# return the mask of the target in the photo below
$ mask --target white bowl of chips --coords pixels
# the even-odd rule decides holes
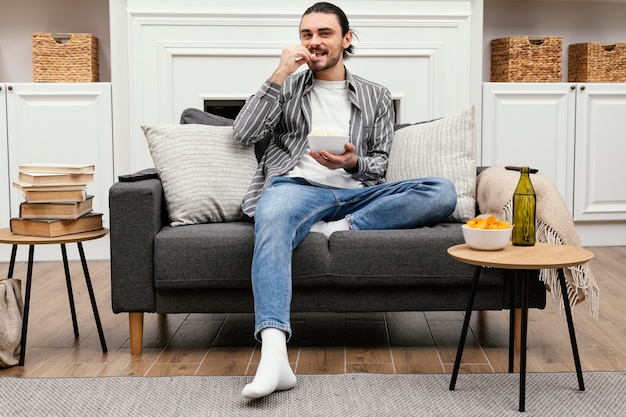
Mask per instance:
[[[307,137],[308,145],[309,149],[319,152],[323,150],[335,154],[343,154],[345,151],[345,145],[349,140],[349,136],[334,134],[333,132],[321,131],[317,130],[311,132]]]
[[[479,250],[491,251],[503,249],[507,245],[511,238],[512,230],[512,226],[507,222],[498,220],[493,216],[478,217],[468,221],[462,226],[462,230],[465,241],[472,249]]]

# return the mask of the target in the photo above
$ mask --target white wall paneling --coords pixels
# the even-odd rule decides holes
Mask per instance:
[[[112,33],[113,74],[123,77],[126,68],[127,82],[115,83],[116,154],[125,152],[131,155],[117,169],[125,172],[138,170],[153,165],[140,126],[144,124],[177,123],[183,109],[189,107],[202,108],[203,99],[244,99],[255,92],[276,67],[282,48],[299,42],[297,29],[302,14],[310,2],[266,2],[261,9],[257,3],[237,0],[228,6],[183,2],[177,9],[168,8],[165,1],[126,0],[124,8],[118,4],[110,10],[112,22],[125,23],[127,33],[116,40]],[[354,73],[387,86],[400,103],[399,118],[404,122],[427,120],[451,114],[471,104],[470,77],[471,1],[374,1],[362,2],[344,1],[336,3],[345,10],[358,37],[355,41],[356,54],[346,65]]]
[[[0,171],[0,228],[4,228],[9,227],[10,211],[10,196],[9,173],[8,164],[4,168],[4,162],[8,160],[8,143],[7,130],[6,107],[6,97],[7,85],[0,83],[0,161],[3,161],[3,167]]]

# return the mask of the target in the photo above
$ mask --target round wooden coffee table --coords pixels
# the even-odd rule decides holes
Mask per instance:
[[[474,278],[465,316],[449,389],[454,391],[468,329],[481,269],[485,267],[490,267],[522,271],[521,292],[522,307],[521,312],[520,382],[519,411],[525,411],[526,353],[527,338],[528,310],[527,283],[529,274],[525,272],[543,269],[557,269],[576,370],[580,390],[584,391],[584,383],[571,312],[563,268],[583,264],[593,258],[593,253],[586,249],[564,245],[537,243],[533,246],[514,246],[510,244],[500,251],[485,251],[473,250],[466,244],[457,245],[449,248],[448,253],[458,261],[475,266]],[[515,291],[516,286],[512,285],[511,303],[510,307],[509,352],[509,373],[513,368],[513,326]]]
[[[55,244],[60,244],[65,272],[68,295],[75,337],[79,336],[72,288],[67,257],[66,244],[71,243],[77,244],[94,315],[103,353],[107,352],[106,344],[95,297],[83,249],[82,242],[97,239],[104,236],[109,232],[106,228],[98,230],[50,238],[19,235],[12,234],[9,228],[0,229],[0,244],[12,244],[12,250],[7,279],[13,278],[17,247],[21,245],[29,245],[29,252],[24,303],[24,315],[22,325],[20,357],[19,365],[23,367],[25,359],[26,344],[28,321],[30,306],[30,298],[32,279],[34,249],[36,245]]]

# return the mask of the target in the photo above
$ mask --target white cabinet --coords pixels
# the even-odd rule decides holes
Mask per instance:
[[[2,227],[8,227],[10,218],[19,216],[19,204],[24,200],[21,191],[13,187],[12,183],[18,180],[18,165],[26,163],[90,163],[96,166],[94,182],[88,185],[88,193],[94,196],[94,211],[104,213],[103,222],[108,223],[108,190],[114,181],[113,168],[113,149],[111,95],[111,83],[3,83],[2,88],[2,100],[0,118],[2,144],[0,159],[4,168],[0,174],[0,220]],[[108,259],[108,249],[103,246],[93,258]],[[43,256],[36,256],[40,261]]]
[[[575,171],[574,182],[575,186],[574,219],[582,221],[595,221],[626,220],[626,176],[624,165],[626,154],[626,83],[607,84],[583,83],[578,85],[577,93]]]
[[[626,84],[568,83],[485,83],[483,87],[483,118],[482,161],[483,165],[511,164],[536,167],[553,181],[566,201],[575,221],[626,221],[626,186],[622,183],[626,178],[621,167],[626,151]]]
[[[626,187],[622,183],[626,177],[619,169],[626,151],[626,124],[623,119],[626,115],[624,83],[566,83],[569,61],[568,46],[575,43],[596,42],[612,44],[626,40],[626,0],[483,0],[483,24],[482,53],[472,58],[482,60],[483,99],[481,164],[487,165],[493,162],[536,165],[557,185],[567,202],[583,245],[587,246],[626,245]],[[490,40],[517,35],[560,36],[563,40],[562,63],[563,83],[512,84],[508,83],[490,84]]]
[[[482,155],[482,165],[505,165],[528,166],[538,169],[552,181],[561,193],[571,211],[573,207],[573,195],[575,108],[576,93],[572,83],[484,83],[483,88]]]

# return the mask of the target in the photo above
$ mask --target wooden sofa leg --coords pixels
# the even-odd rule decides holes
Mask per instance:
[[[143,335],[143,328],[144,312],[129,312],[129,321],[130,343],[131,355],[142,355]]]

